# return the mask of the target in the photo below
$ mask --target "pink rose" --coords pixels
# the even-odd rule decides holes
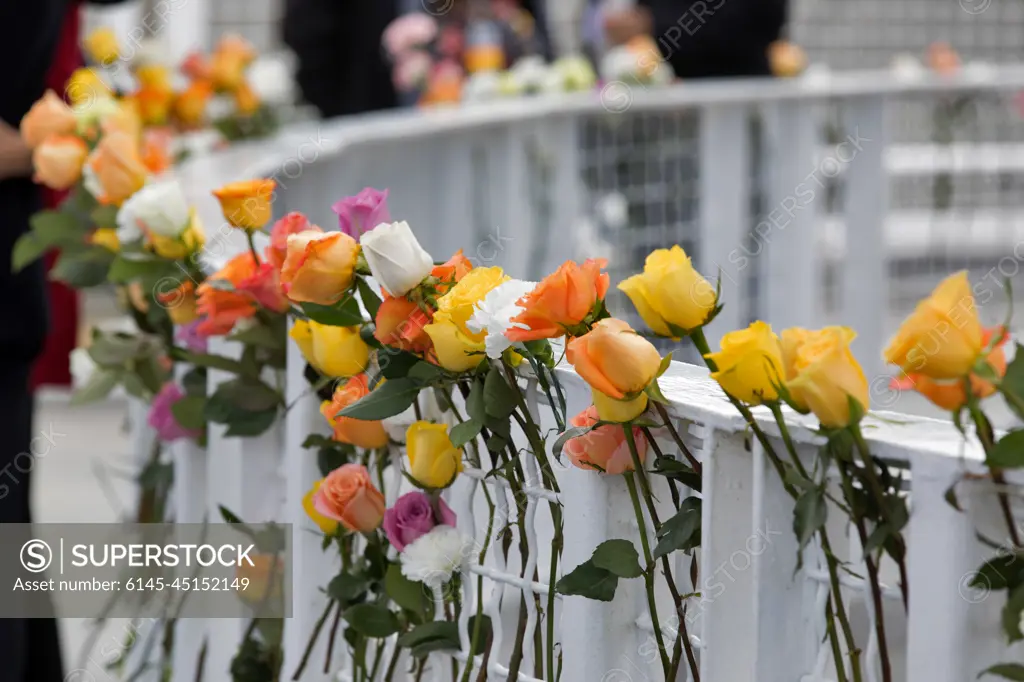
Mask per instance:
[[[594,429],[583,435],[568,440],[563,447],[563,451],[577,468],[596,470],[609,474],[621,474],[635,469],[622,426],[609,424]],[[596,407],[592,405],[569,421],[572,427],[591,426],[599,421]],[[647,443],[640,428],[633,428],[633,434],[641,464],[646,459]]]
[[[263,262],[258,266],[253,274],[240,282],[236,287],[237,291],[248,294],[262,307],[277,312],[284,312],[290,308],[290,304],[282,289],[279,272],[271,263]]]
[[[436,20],[430,15],[423,13],[411,13],[399,17],[390,23],[383,33],[382,42],[385,48],[392,57],[396,58],[411,49],[428,45],[437,36],[438,28]]]
[[[313,498],[314,509],[322,515],[340,522],[351,531],[367,533],[371,532],[380,526],[385,510],[385,504],[383,496],[373,484],[365,466],[349,463],[331,471],[321,483]]]
[[[390,543],[397,551],[402,552],[405,547],[429,532],[438,525],[456,526],[456,516],[442,499],[438,500],[438,511],[441,518],[437,520],[429,498],[424,492],[412,491],[399,498],[391,509],[386,510],[383,521],[383,527]]]
[[[266,249],[265,256],[276,269],[280,270],[287,255],[287,241],[289,235],[312,229],[320,229],[315,226],[311,226],[306,216],[299,212],[292,212],[280,219],[273,225],[270,235],[270,246]]]
[[[198,438],[201,432],[186,429],[177,422],[171,410],[172,406],[185,397],[181,389],[173,382],[167,382],[161,389],[152,402],[147,420],[149,426],[155,430],[159,439],[164,442],[171,442],[184,438]]]
[[[360,191],[357,195],[343,198],[332,206],[332,210],[339,216],[339,230],[357,240],[362,234],[370,231],[380,224],[392,222],[387,204],[389,190],[382,191],[367,187]]]

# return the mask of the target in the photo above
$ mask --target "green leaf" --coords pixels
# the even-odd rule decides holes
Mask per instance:
[[[986,675],[999,676],[1009,680],[1020,681],[1024,681],[1024,665],[1015,664],[998,664],[991,667],[982,672],[978,676],[979,679]]]
[[[181,384],[186,394],[190,396],[198,396],[205,397],[206,393],[207,379],[205,369],[201,367],[192,367],[182,378]]]
[[[639,562],[639,556],[634,546],[630,541],[623,539],[613,539],[601,543],[594,551],[591,560],[596,568],[603,569],[620,578],[634,578],[642,576],[644,571]]]
[[[671,404],[669,399],[665,396],[661,390],[657,380],[655,378],[644,390],[651,400],[667,405]]]
[[[220,423],[226,423],[235,412],[259,412],[277,407],[280,403],[280,394],[274,389],[261,381],[240,377],[219,384],[209,399],[210,406],[208,410],[211,420]],[[224,416],[225,420],[214,418]]]
[[[15,273],[20,271],[33,262],[39,259],[51,247],[30,231],[21,235],[17,240],[13,248],[11,264],[12,269]]]
[[[599,422],[589,426],[571,427],[562,433],[555,441],[552,447],[552,453],[558,458],[566,442],[571,439],[584,435],[604,424]]]
[[[661,376],[667,371],[671,364],[672,360],[673,353],[671,352],[663,357],[660,365],[656,375],[656,378]]]
[[[485,408],[485,388],[484,383],[480,378],[476,378],[473,383],[470,391],[466,399],[466,408],[468,416],[472,419],[481,422],[485,422],[487,418],[487,412]]]
[[[538,361],[550,368],[553,368],[555,360],[553,349],[549,341],[545,339],[530,341],[525,342],[524,346],[529,353]]]
[[[252,371],[241,362],[233,359],[206,353],[198,353],[179,347],[172,347],[168,352],[172,358],[192,365],[219,370],[240,375],[252,376]]]
[[[204,413],[206,402],[206,398],[201,396],[186,396],[171,405],[171,412],[177,422],[182,428],[190,430],[198,430],[203,428],[205,424]]]
[[[702,487],[702,481],[700,475],[695,472],[691,467],[684,463],[669,457],[657,457],[650,472],[679,482],[695,491],[701,491]]]
[[[419,625],[398,638],[398,646],[409,649],[414,658],[422,658],[433,651],[450,650],[460,650],[460,645],[458,627],[456,623],[448,621],[434,621]]]
[[[592,560],[588,560],[560,579],[556,586],[556,591],[561,594],[569,596],[581,596],[591,599],[608,602],[613,600],[617,586],[618,578],[608,570],[596,566]]]
[[[90,213],[91,222],[98,228],[117,228],[117,215],[119,211],[118,207],[114,205],[101,205],[96,206]]]
[[[136,359],[149,345],[143,337],[118,332],[116,333],[106,334],[95,332],[88,348],[88,353],[92,360],[99,365],[104,366],[123,367],[130,360]]]
[[[240,517],[239,517],[226,507],[222,505],[217,505],[222,518],[226,523],[245,526],[245,524]]]
[[[281,350],[286,348],[286,337],[280,330],[264,325],[256,325],[235,333],[227,337],[227,340],[241,343],[248,346],[257,347],[272,350]]]
[[[335,442],[332,446],[326,447],[322,447],[317,454],[317,459],[318,469],[324,477],[332,471],[351,461],[354,448],[345,444]]]
[[[1017,400],[1010,399],[1006,401],[1007,405],[1017,414],[1018,418],[1024,419],[1024,412],[1018,406],[1024,402],[1024,345],[1015,344],[1014,358],[1008,365],[1005,373],[1000,383],[1000,389],[1003,393],[1015,396]]]
[[[334,599],[341,603],[342,608],[347,608],[356,601],[357,603],[365,593],[368,587],[368,581],[363,577],[347,573],[340,573],[330,580],[327,589],[327,594]]]
[[[1024,430],[1015,430],[1004,435],[997,443],[986,459],[986,464],[991,467],[1006,469],[1024,467]]]
[[[1013,643],[1024,639],[1024,632],[1021,631],[1021,617],[1024,610],[1024,585],[1018,585],[1011,592],[1001,614],[1003,627],[1010,643]]]
[[[475,420],[471,420],[460,423],[450,429],[449,436],[455,448],[460,448],[470,442],[479,435],[484,425]]]
[[[701,541],[701,523],[702,503],[700,498],[693,496],[682,501],[679,511],[671,518],[664,522],[658,532],[658,543],[653,552],[652,557],[657,559],[674,551],[679,550],[687,551],[699,546]]]
[[[403,575],[399,563],[390,563],[385,576],[384,589],[387,595],[399,606],[418,615],[424,619],[431,604],[431,599],[426,588],[423,583],[410,580]]]
[[[376,319],[378,311],[382,303],[380,298],[372,289],[366,281],[362,277],[358,277],[356,281],[357,288],[364,307],[372,319]]]
[[[1001,590],[1009,588],[1015,588],[1024,583],[1024,555],[1019,553],[1011,554],[1003,553],[982,565],[972,579],[970,586],[986,590]]]
[[[366,603],[353,606],[345,610],[342,615],[354,630],[368,637],[377,638],[387,637],[399,631],[400,626],[395,614],[385,607],[377,604]]]
[[[378,361],[381,375],[386,379],[391,380],[408,377],[409,373],[414,366],[423,362],[420,358],[413,354],[405,351],[388,347],[378,353]]]
[[[301,307],[303,311],[310,319],[319,323],[331,326],[348,327],[360,325],[365,322],[357,299],[349,291],[339,303],[331,306],[327,306],[311,303],[302,303]]]
[[[813,488],[802,493],[795,505],[793,527],[801,549],[806,546],[816,532],[823,527],[827,519],[827,507],[824,492],[821,488]]]
[[[348,406],[336,415],[363,420],[380,420],[400,414],[411,406],[415,400],[420,390],[419,384],[410,378],[399,378],[384,383],[356,402]]]
[[[421,361],[411,367],[408,373],[408,377],[417,381],[422,384],[428,384],[432,383],[442,376],[443,372],[442,368],[425,361]]]
[[[508,418],[516,408],[518,396],[518,388],[511,387],[497,366],[494,366],[487,375],[484,384],[484,403],[486,415],[500,419]]]
[[[98,368],[93,371],[85,385],[75,391],[70,401],[70,405],[79,406],[106,398],[120,380],[123,374],[121,370]]]
[[[151,277],[156,270],[168,270],[166,266],[171,264],[167,261],[150,257],[130,256],[123,253],[115,256],[107,273],[107,279],[114,283],[125,283],[135,280]]]
[[[262,412],[247,412],[232,419],[224,436],[229,437],[256,437],[261,435],[271,428],[277,420],[278,412],[276,407]]]
[[[84,288],[96,286],[107,282],[107,274],[114,259],[115,255],[103,247],[96,246],[81,251],[71,252],[64,251],[50,274],[51,279],[63,282],[74,288]]]

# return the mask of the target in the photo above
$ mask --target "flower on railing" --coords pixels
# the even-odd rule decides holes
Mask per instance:
[[[380,224],[390,224],[390,214],[387,204],[388,190],[381,191],[371,188],[366,188],[355,196],[343,198],[332,206],[332,211],[338,215],[340,231],[359,241],[361,235],[374,229]]]
[[[366,367],[369,357],[369,348],[361,337],[359,327],[341,327],[322,324],[313,320],[297,320],[288,334],[299,346],[307,362],[323,375],[336,378],[353,377],[360,374]]]
[[[717,312],[717,292],[693,266],[691,260],[678,244],[669,249],[657,249],[647,256],[642,273],[630,277],[619,283],[617,288],[628,296],[642,319],[656,335],[678,339],[687,335],[688,330],[699,328],[709,323]]]
[[[313,500],[315,510],[322,515],[340,522],[349,530],[364,533],[368,533],[375,530],[381,525],[385,510],[384,497],[373,484],[365,466],[350,463],[341,466],[328,474],[316,491]]]
[[[388,436],[381,421],[361,420],[343,416],[338,416],[341,411],[371,393],[366,374],[358,374],[336,388],[331,401],[324,401],[320,411],[332,428],[334,440],[368,450],[380,449],[388,446]]]
[[[512,342],[564,337],[568,335],[581,335],[595,322],[607,314],[604,307],[604,298],[609,287],[609,275],[600,271],[608,264],[604,259],[590,259],[579,265],[573,261],[566,262],[519,300],[518,304],[524,310],[511,320],[513,327],[505,334]]]
[[[383,526],[390,544],[399,552],[403,552],[407,546],[415,542],[438,526],[443,525],[455,528],[457,520],[455,513],[450,509],[443,499],[437,498],[435,504],[430,496],[421,491],[412,491],[400,497],[392,508],[386,510],[383,521]]]
[[[623,430],[614,424],[600,424],[601,420],[597,406],[592,405],[570,420],[570,426],[579,429],[590,429],[580,435],[569,439],[564,443],[562,451],[577,468],[594,470],[611,475],[616,475],[635,470],[633,460]],[[637,446],[638,456],[641,463],[645,461],[647,450],[647,441],[642,439],[643,431],[638,427],[634,427],[632,433]]]
[[[463,469],[463,450],[453,445],[446,425],[417,421],[408,428],[406,436],[406,447],[409,463],[408,473],[411,480],[420,487],[432,490],[440,490],[450,487]]]

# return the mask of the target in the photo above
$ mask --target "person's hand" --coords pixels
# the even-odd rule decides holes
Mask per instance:
[[[603,20],[606,39],[611,45],[620,45],[638,36],[645,35],[652,35],[653,25],[651,14],[646,8],[633,7],[625,10],[615,11],[605,14]]]
[[[16,177],[25,177],[32,174],[32,150],[27,146],[17,130],[5,122],[0,120],[0,181]]]

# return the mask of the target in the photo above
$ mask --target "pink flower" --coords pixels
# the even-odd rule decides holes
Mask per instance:
[[[199,333],[198,328],[203,322],[202,318],[198,318],[188,324],[176,327],[175,340],[184,345],[185,347],[194,352],[205,353],[208,349],[208,338]]]
[[[292,212],[280,219],[273,225],[270,235],[270,245],[265,252],[265,256],[275,269],[280,270],[287,255],[287,241],[289,235],[312,229],[320,229],[315,226],[311,226],[306,216],[299,212]]]
[[[247,294],[262,307],[277,312],[284,312],[290,308],[290,304],[282,289],[279,272],[271,263],[263,262],[258,266],[253,274],[240,282],[236,287],[237,291]]]
[[[391,22],[385,30],[382,37],[382,42],[385,48],[392,57],[396,58],[405,52],[411,49],[428,45],[437,36],[438,28],[436,20],[430,15],[423,13],[412,13],[399,17]]]
[[[457,58],[463,52],[465,44],[465,37],[461,28],[454,24],[450,24],[442,28],[438,40],[438,52],[445,57],[450,58]]]
[[[592,430],[585,434],[569,440],[563,445],[563,451],[577,468],[596,470],[609,474],[619,474],[635,470],[623,428],[618,425],[607,424]],[[569,421],[572,427],[591,426],[599,421],[596,407],[592,405]],[[647,443],[640,428],[633,428],[633,434],[641,464],[646,459]]]
[[[172,406],[184,397],[182,390],[173,382],[167,382],[153,400],[147,419],[148,425],[155,430],[160,440],[164,442],[171,442],[184,438],[197,438],[201,432],[186,429],[177,422],[171,410]]]
[[[438,499],[438,511],[441,519],[437,519],[428,496],[424,492],[414,491],[401,496],[392,508],[385,511],[383,522],[383,527],[390,543],[397,551],[402,552],[404,548],[432,530],[438,525],[456,526],[456,516],[443,500]]]
[[[331,209],[339,216],[339,230],[344,233],[358,240],[362,234],[370,231],[380,224],[391,222],[387,201],[389,190],[380,191],[369,187],[364,189],[355,196],[345,197],[334,204]]]
[[[398,59],[393,72],[393,81],[396,88],[400,91],[406,92],[420,89],[425,83],[432,64],[431,58],[426,52],[415,50],[407,53]]]

